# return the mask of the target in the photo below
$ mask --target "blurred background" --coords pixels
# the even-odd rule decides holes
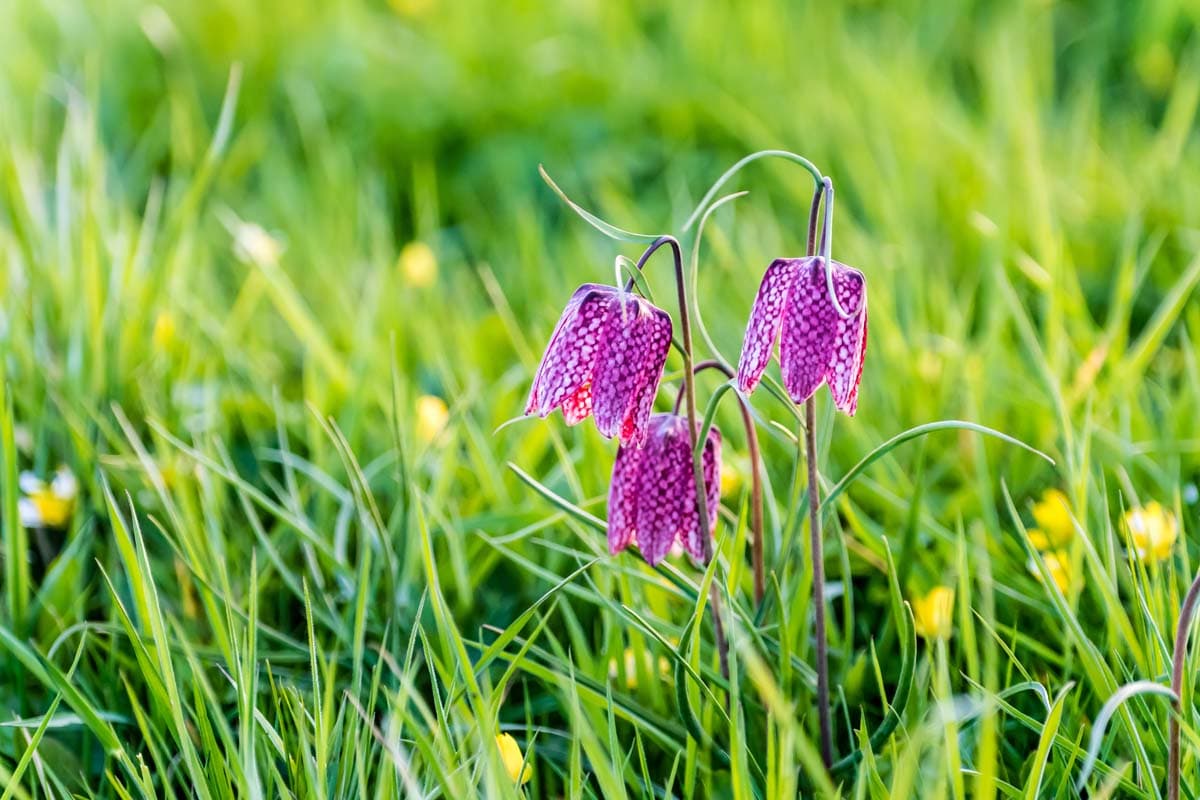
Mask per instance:
[[[18,469],[49,479],[62,464],[80,481],[78,500],[56,534],[35,534],[31,578],[8,572],[8,625],[42,655],[79,621],[114,618],[113,599],[137,594],[112,534],[116,505],[143,522],[168,614],[203,647],[219,647],[222,600],[207,584],[224,572],[233,597],[256,585],[265,622],[303,642],[302,578],[323,596],[316,637],[338,642],[362,592],[370,594],[369,634],[404,649],[426,581],[401,475],[412,479],[430,520],[447,600],[464,632],[509,622],[577,563],[578,552],[603,553],[601,535],[565,521],[504,466],[510,460],[565,497],[602,517],[612,447],[587,426],[566,430],[557,418],[495,429],[522,412],[532,370],[567,297],[581,281],[611,282],[613,257],[639,250],[604,238],[569,211],[538,176],[539,163],[575,201],[626,230],[676,233],[713,180],[742,155],[768,147],[795,150],[815,162],[837,185],[835,256],[869,276],[870,338],[858,417],[821,416],[827,474],[839,476],[878,443],[918,423],[959,417],[1003,430],[1055,455],[1057,470],[1024,451],[949,432],[881,460],[847,499],[838,580],[865,604],[886,603],[880,541],[910,531],[913,587],[955,579],[954,530],[980,531],[1005,583],[999,616],[1036,631],[1046,613],[1003,494],[1027,517],[1027,500],[1052,485],[1068,489],[1080,517],[1107,531],[1118,493],[1190,508],[1196,497],[1200,377],[1192,337],[1200,322],[1191,291],[1200,275],[1197,5],[1180,1],[879,3],[459,2],[444,0],[149,4],[7,0],[0,32],[0,341],[12,429],[10,498]],[[796,165],[766,160],[746,168],[727,188],[751,191],[710,220],[700,253],[699,303],[719,351],[735,362],[751,300],[770,259],[802,253],[811,181]],[[774,494],[770,563],[783,563],[799,529],[786,504],[794,452],[786,437],[763,426]],[[603,676],[609,655],[620,652],[620,625],[593,609],[561,627],[596,649],[578,665]],[[379,506],[393,561],[360,561],[373,521],[357,515],[356,463]],[[126,708],[115,671],[134,662],[83,651],[97,707]],[[734,410],[719,417],[729,441],[731,514],[742,502],[747,464]],[[11,674],[2,695],[13,714],[32,713],[39,690]],[[845,605],[845,645],[861,649],[874,631]],[[655,263],[647,273],[660,304],[672,310],[669,266]],[[279,504],[247,511],[253,489]],[[256,547],[262,574],[253,582],[246,568]],[[763,418],[788,419],[771,402],[760,403]],[[296,681],[303,683],[308,662],[293,657]],[[117,575],[107,588],[97,564]]]

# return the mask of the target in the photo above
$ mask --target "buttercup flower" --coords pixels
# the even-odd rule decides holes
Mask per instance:
[[[839,303],[850,316],[844,319],[831,300],[823,257],[809,257],[797,259],[777,259],[767,269],[750,315],[738,367],[738,386],[743,393],[750,393],[756,387],[781,335],[780,362],[784,385],[791,399],[799,404],[811,397],[823,382],[828,384],[836,407],[851,416],[856,412],[858,391],[865,354],[867,331],[867,301],[865,277],[860,271],[835,261],[831,262],[833,290]]]
[[[561,406],[566,423],[573,425],[593,414],[598,431],[608,439],[619,435],[622,444],[639,447],[645,442],[648,422],[671,340],[672,326],[669,314],[635,295],[610,286],[586,284],[575,291],[553,333],[535,377],[525,413],[545,417]]]
[[[1046,550],[1060,547],[1066,544],[1074,537],[1075,527],[1071,517],[1069,501],[1062,491],[1051,488],[1042,493],[1041,499],[1032,505],[1032,514],[1039,528],[1029,531],[1030,540],[1038,550]]]
[[[1075,582],[1082,586],[1083,582],[1082,576],[1076,576],[1073,571],[1073,566],[1070,554],[1064,550],[1053,550],[1041,554],[1052,580],[1063,594],[1067,594]],[[1037,565],[1031,560],[1028,564],[1028,569],[1040,583],[1043,579],[1041,572],[1037,569]]]
[[[1125,513],[1124,522],[1131,544],[1138,559],[1144,563],[1149,563],[1165,560],[1171,556],[1178,533],[1178,525],[1175,516],[1164,508],[1157,502],[1152,502],[1143,507],[1132,509]]]
[[[929,591],[926,595],[911,600],[916,633],[928,639],[948,639],[952,634],[954,593],[953,589],[943,586],[938,586]]]
[[[19,499],[18,504],[19,521],[24,526],[30,528],[65,528],[69,522],[78,492],[78,481],[69,469],[64,466],[58,469],[52,481],[48,484],[29,471],[22,473],[19,478],[19,488],[26,496]]]
[[[496,736],[495,741],[500,752],[502,761],[506,771],[513,782],[523,785],[532,778],[532,765],[525,760],[519,745],[513,736],[507,733],[501,733]]]
[[[432,249],[423,242],[415,241],[404,246],[400,252],[398,259],[398,265],[404,279],[409,285],[420,288],[427,288],[435,284],[438,276],[438,262]]]
[[[705,549],[697,518],[696,497],[687,418],[672,414],[656,414],[650,418],[648,438],[644,447],[622,446],[618,451],[614,465],[608,504],[608,541],[610,553],[615,554],[635,541],[645,559],[653,566],[662,560],[677,540],[695,560],[703,561]],[[715,426],[710,429],[703,451],[703,471],[709,520],[707,536],[715,529],[720,487],[721,435]]]
[[[416,409],[417,413],[416,424],[416,433],[419,440],[425,443],[432,442],[442,431],[448,422],[449,412],[445,403],[441,398],[431,395],[423,395],[417,399]]]

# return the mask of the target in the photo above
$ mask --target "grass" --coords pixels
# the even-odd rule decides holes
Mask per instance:
[[[14,0],[0,29],[0,431],[4,580],[0,641],[0,789],[6,797],[789,797],[798,791],[864,798],[1073,796],[1095,721],[1124,684],[1168,681],[1178,606],[1195,570],[1200,391],[1197,357],[1200,187],[1198,14],[1187,2],[952,4],[622,4],[341,3],[73,4]],[[823,389],[817,406],[822,475],[840,493],[826,513],[835,739],[841,757],[868,744],[911,662],[911,694],[895,729],[831,784],[818,767],[805,517],[793,417],[764,391],[754,396],[768,479],[768,610],[756,616],[745,544],[746,445],[729,402],[716,415],[741,484],[724,494],[716,565],[703,575],[681,560],[652,571],[635,555],[607,556],[602,519],[614,444],[558,420],[517,422],[540,349],[576,284],[610,279],[614,257],[639,250],[604,238],[570,212],[537,175],[540,162],[573,199],[624,229],[676,233],[710,183],[744,153],[777,146],[804,153],[838,184],[837,257],[869,275],[872,329],[858,416],[837,418]],[[795,165],[763,160],[728,185],[751,191],[709,218],[700,255],[699,295],[715,347],[733,360],[760,274],[773,257],[801,252],[810,181]],[[1117,709],[1102,736],[1088,796],[1159,798],[1165,789],[1167,701],[1138,693]],[[18,524],[19,471],[49,476],[65,463],[82,484],[67,526],[29,531]],[[1058,566],[1076,577],[1062,593],[1028,536],[1032,505],[1048,487],[1065,491],[1077,530]],[[1121,516],[1154,500],[1171,509],[1181,532],[1169,558],[1145,565],[1132,555]],[[956,588],[952,638],[906,645],[903,605],[939,584]],[[714,580],[727,606],[731,678],[720,677],[703,603]],[[958,419],[1007,434],[1055,460],[963,427],[935,427],[859,461],[905,430]],[[494,740],[510,731],[534,770],[523,788],[510,778]],[[413,281],[400,248],[417,240],[437,254],[436,282]],[[1189,686],[1183,716],[1185,798],[1200,778]],[[437,435],[418,435],[418,397],[443,397],[449,418]],[[651,266],[648,288],[672,310],[669,269]],[[702,377],[701,406],[719,384]]]

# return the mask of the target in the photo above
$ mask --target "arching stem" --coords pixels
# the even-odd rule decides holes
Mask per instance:
[[[753,417],[747,400],[743,395],[736,393],[747,442],[747,448],[751,465],[751,512],[752,558],[754,582],[754,593],[756,606],[761,605],[765,596],[764,529],[763,494],[760,449]],[[737,376],[729,365],[717,360],[706,360],[696,364],[693,369],[693,376],[707,369],[716,369],[732,381]],[[678,413],[683,396],[682,391],[676,401],[674,413]]]
[[[663,235],[654,240],[639,259],[636,266],[640,272],[652,254],[665,244],[670,246],[674,260],[684,365],[684,389],[694,474],[697,516],[701,533],[700,539],[703,547],[703,561],[706,566],[711,562],[713,555],[707,500],[707,492],[703,476],[702,454],[697,447],[697,422],[694,373],[693,368],[693,346],[688,308],[687,287],[680,244],[673,236]],[[714,579],[710,586],[710,603],[713,619],[715,636],[722,676],[728,679],[728,651],[720,610],[720,594],[718,584]]]
[[[1180,610],[1174,645],[1171,688],[1176,695],[1173,701],[1174,713],[1169,720],[1168,739],[1169,749],[1168,764],[1167,800],[1179,800],[1181,773],[1180,728],[1179,718],[1182,713],[1182,704],[1184,672],[1189,635],[1197,603],[1200,599],[1200,573],[1198,573],[1187,593]]]
[[[822,759],[827,769],[833,765],[832,724],[830,702],[823,541],[820,517],[819,476],[817,463],[815,398],[811,397],[805,402],[805,419],[804,442],[807,468],[810,527],[810,543],[813,577],[814,631],[816,646],[817,701]],[[824,180],[814,193],[809,222],[807,255],[814,255],[818,214],[822,191],[826,186]],[[832,200],[832,193],[825,201],[828,207]]]

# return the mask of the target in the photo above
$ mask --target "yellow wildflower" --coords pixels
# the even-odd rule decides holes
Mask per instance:
[[[1042,551],[1052,549],[1053,545],[1049,538],[1044,532],[1039,529],[1034,528],[1027,531],[1028,538],[1035,549]]]
[[[1077,580],[1081,587],[1083,582],[1082,576],[1075,576],[1073,572],[1073,564],[1070,554],[1061,549],[1042,553],[1042,557],[1051,578],[1060,591],[1065,595]],[[1040,583],[1043,579],[1042,573],[1037,569],[1037,565],[1031,561],[1028,566],[1031,572]]]
[[[532,765],[525,760],[519,745],[513,736],[507,733],[501,733],[496,736],[496,744],[500,751],[502,761],[506,771],[513,782],[523,784],[527,783],[532,778]]]
[[[58,469],[52,481],[48,484],[32,473],[22,473],[19,479],[19,487],[25,495],[18,502],[18,511],[21,524],[29,528],[66,528],[73,512],[78,491],[78,481],[69,469],[64,466]]]
[[[1073,539],[1075,527],[1071,516],[1069,502],[1066,495],[1058,489],[1049,489],[1042,493],[1041,499],[1033,505],[1032,512],[1040,533],[1044,538],[1045,544],[1033,543],[1040,551],[1060,547]],[[1030,539],[1034,538],[1031,530]]]
[[[1132,546],[1139,560],[1145,563],[1165,560],[1171,556],[1178,533],[1178,525],[1175,516],[1164,508],[1157,502],[1152,502],[1143,507],[1129,510],[1125,515],[1124,522]]]
[[[911,603],[914,616],[916,632],[927,639],[947,639],[951,636],[953,624],[954,591],[951,587],[939,586],[929,591],[926,595],[913,599]]]
[[[720,491],[722,496],[728,496],[733,494],[740,488],[742,481],[742,476],[739,470],[727,460],[722,462],[720,470]]]
[[[416,431],[418,439],[427,444],[436,439],[446,426],[449,416],[448,408],[441,398],[431,395],[423,395],[417,399]]]
[[[400,271],[406,283],[412,286],[420,288],[427,288],[435,284],[438,276],[438,265],[436,256],[431,248],[427,244],[417,241],[405,245],[399,254],[398,263]]]
[[[151,339],[153,347],[157,352],[165,352],[169,350],[175,340],[177,327],[174,316],[168,311],[163,310],[156,316]]]

